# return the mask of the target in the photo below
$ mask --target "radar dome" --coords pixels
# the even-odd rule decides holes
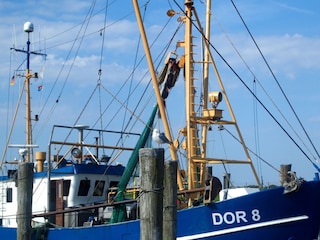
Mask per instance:
[[[34,28],[33,24],[30,22],[26,22],[24,25],[24,31],[30,33],[28,32],[33,32]]]

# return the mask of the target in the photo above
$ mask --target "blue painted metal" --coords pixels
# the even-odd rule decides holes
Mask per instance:
[[[283,194],[283,188],[279,187],[274,189],[266,190],[237,198],[224,201],[214,204],[181,211],[178,216],[178,236],[188,236],[198,234],[220,232],[218,236],[205,238],[206,239],[232,240],[233,239],[274,239],[316,239],[319,233],[320,221],[320,181],[305,182],[299,191],[288,194]],[[292,220],[298,216],[307,216],[307,219],[292,221],[287,223],[275,224],[281,220],[288,219]],[[213,212],[217,216],[221,215],[225,217],[221,222],[219,217],[215,217],[216,223],[222,223],[214,225]],[[239,218],[236,217],[237,213],[241,213]],[[240,231],[242,229],[251,228],[253,229]],[[243,212],[247,215],[241,218]],[[193,238],[197,240],[202,238]]]
[[[196,239],[235,240],[257,240],[266,240],[301,239],[306,240],[317,239],[320,223],[320,181],[312,181],[303,183],[299,191],[287,194],[283,194],[283,188],[281,187],[263,191],[232,199],[219,202],[178,211],[177,236],[178,240]],[[115,224],[73,228],[62,228],[50,229],[48,233],[48,240],[64,239],[91,240],[101,239],[102,240],[116,240],[121,239],[140,240],[139,220],[135,220]],[[0,228],[0,233],[2,238],[8,240],[16,240],[16,229]]]

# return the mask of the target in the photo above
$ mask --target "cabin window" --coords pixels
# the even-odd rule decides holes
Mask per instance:
[[[17,179],[17,170],[8,170],[8,178],[11,179]]]
[[[109,185],[109,188],[116,187],[117,187],[117,186],[119,182],[120,181],[111,181]]]
[[[68,196],[69,194],[70,187],[71,183],[71,180],[64,180],[63,183],[63,196]]]
[[[102,196],[103,194],[104,187],[105,185],[105,181],[96,181],[95,184],[93,195],[94,196]]]
[[[119,181],[110,181],[109,184],[109,186],[107,194],[107,198],[108,202],[111,201],[113,201],[116,194],[116,190],[111,188],[116,188],[118,185]]]
[[[80,183],[78,191],[78,196],[87,196],[88,194],[88,192],[90,188],[90,180],[86,180],[88,179],[84,180],[81,180]]]
[[[6,198],[7,202],[12,202],[13,201],[12,196],[12,188],[7,188],[6,191]]]

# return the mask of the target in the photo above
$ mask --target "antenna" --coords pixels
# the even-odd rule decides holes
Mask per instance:
[[[34,27],[32,23],[30,22],[26,22],[24,25],[24,30],[27,34],[28,33],[27,50],[27,74],[28,76],[28,72],[30,68],[30,33],[34,31]]]

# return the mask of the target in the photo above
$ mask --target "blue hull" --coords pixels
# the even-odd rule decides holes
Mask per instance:
[[[261,240],[294,239],[308,240],[317,239],[320,225],[320,181],[312,181],[303,184],[298,192],[291,193],[284,195],[282,187],[263,191],[205,206],[201,206],[178,211],[177,240],[197,239],[240,240],[257,239]],[[134,240],[140,240],[139,220],[110,225],[103,225],[90,227],[49,229],[47,240],[65,239],[90,240],[102,239],[111,240],[127,239]],[[16,229],[4,228],[0,228],[0,233],[3,239],[10,240],[16,240]]]

